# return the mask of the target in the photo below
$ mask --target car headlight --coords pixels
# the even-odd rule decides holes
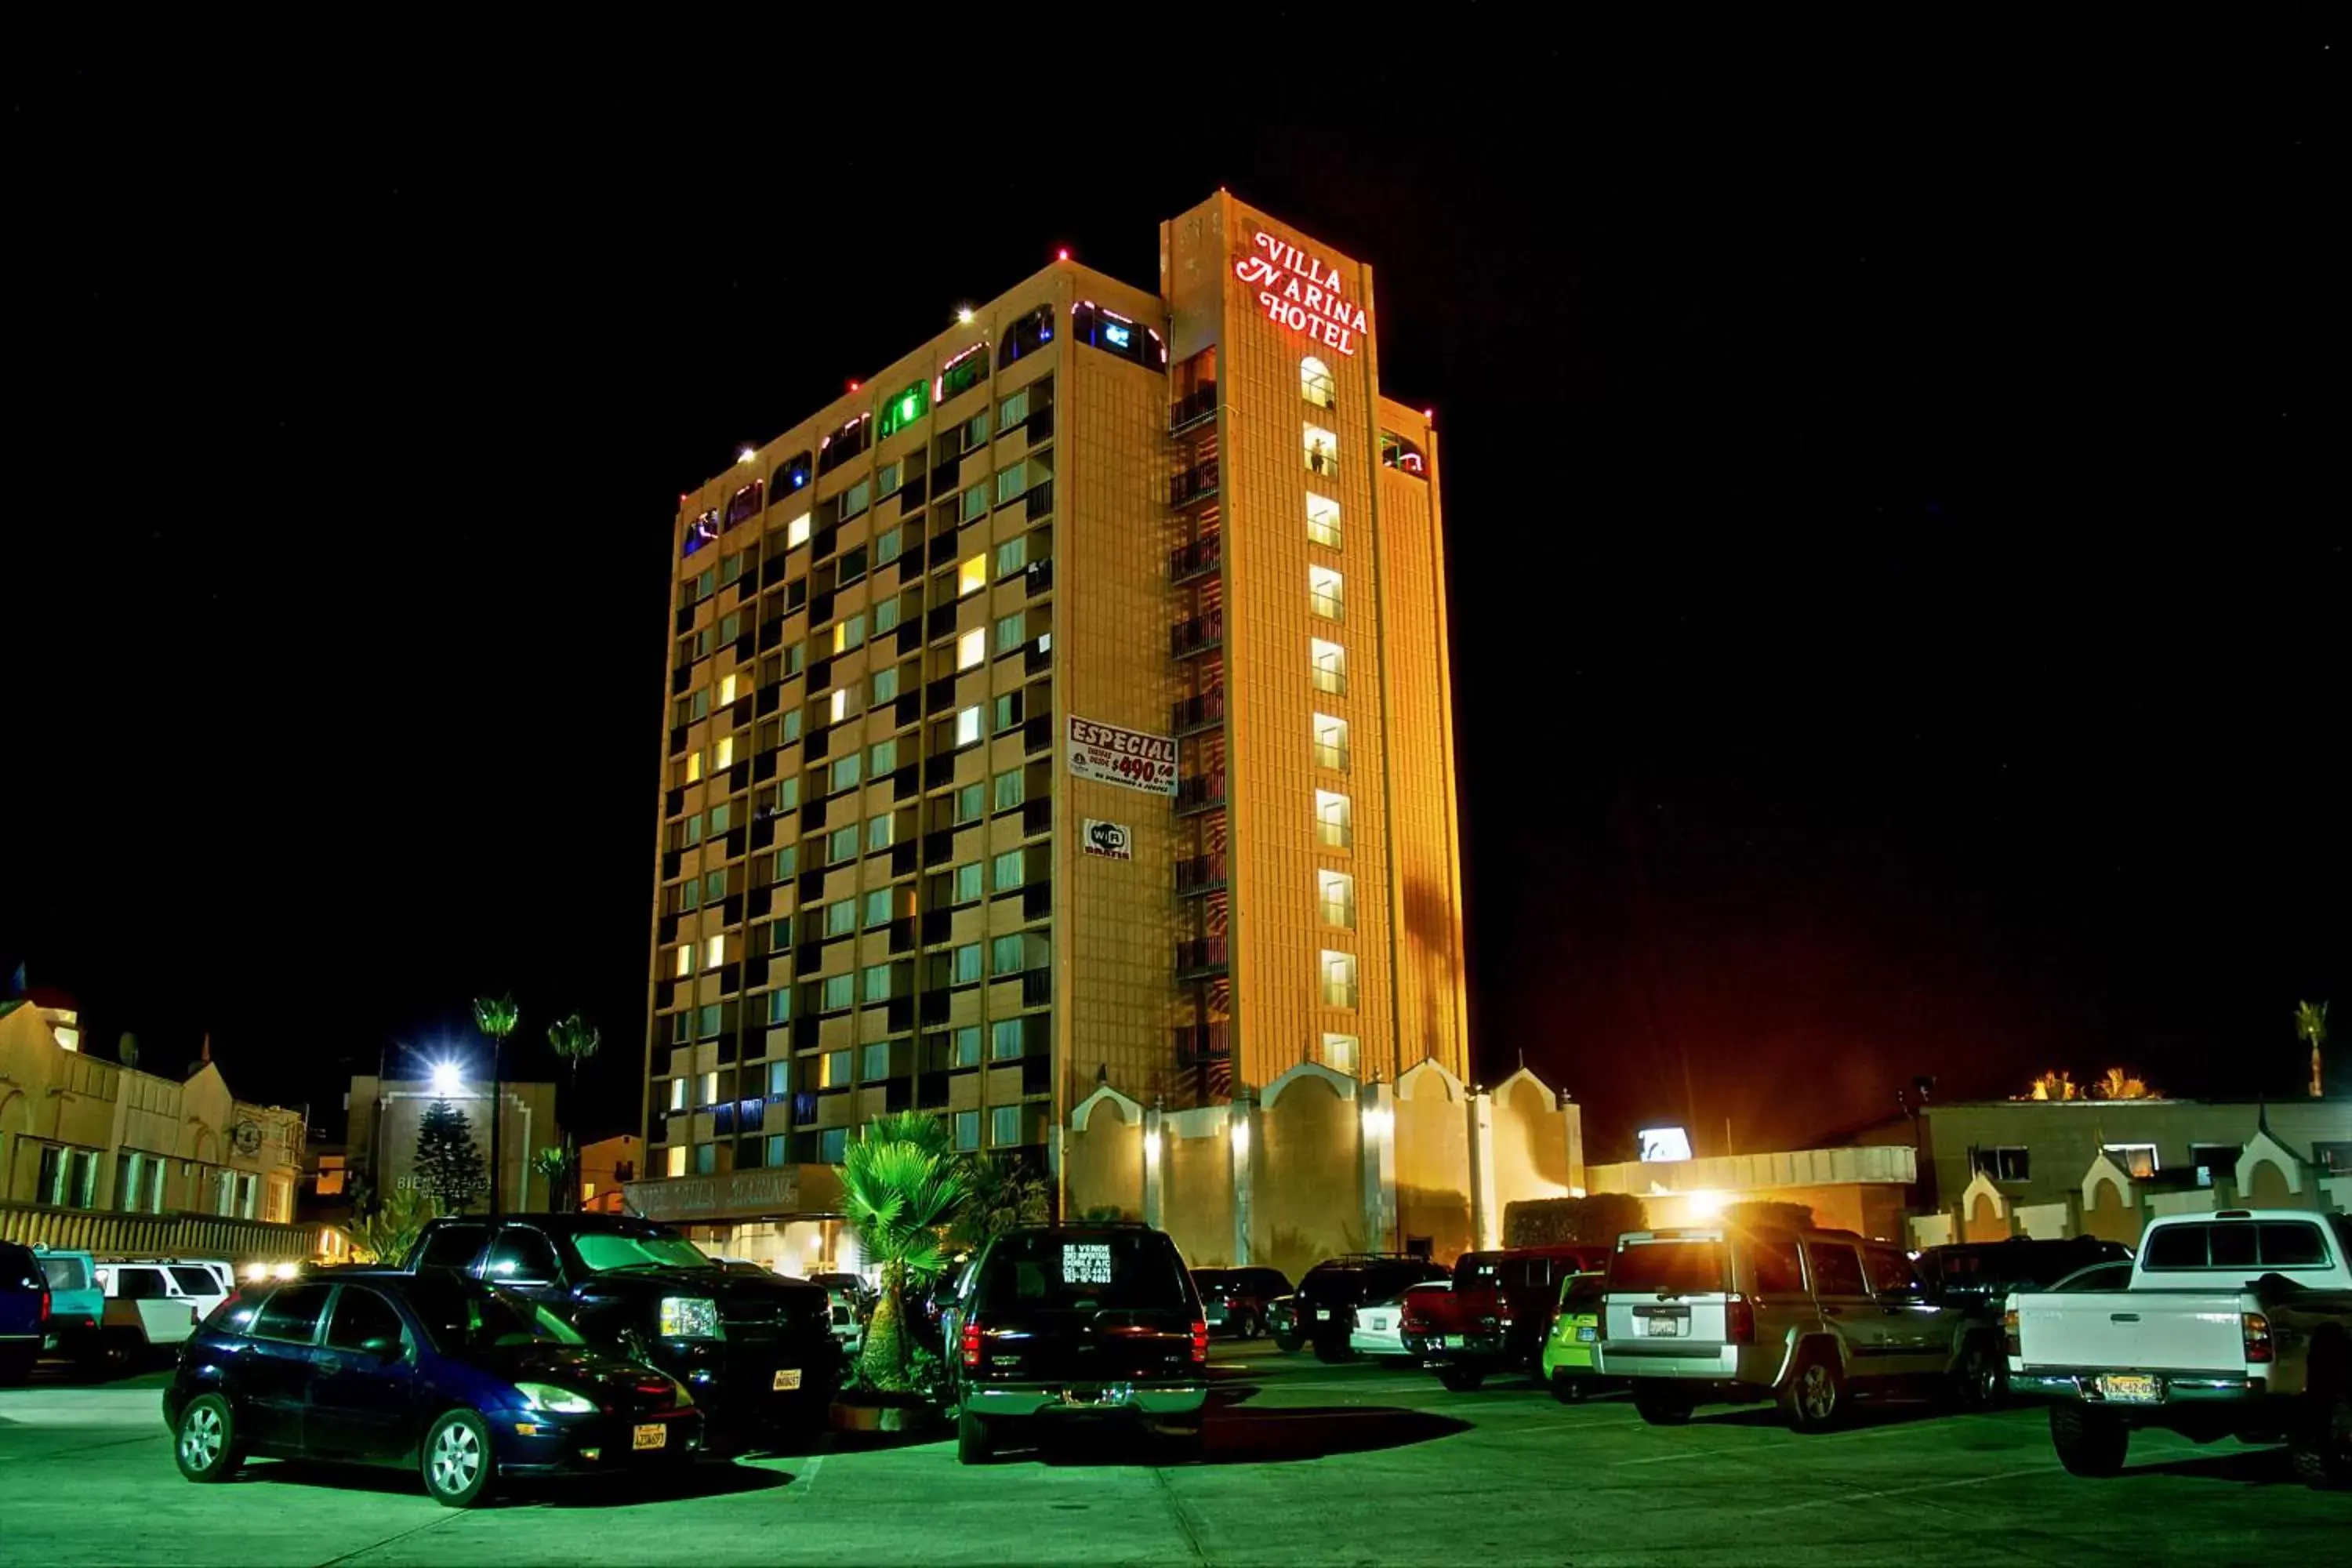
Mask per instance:
[[[659,1304],[659,1331],[663,1338],[715,1339],[722,1337],[716,1300],[706,1298],[664,1297]]]
[[[578,1392],[543,1383],[525,1382],[515,1385],[527,1409],[561,1414],[586,1414],[597,1409],[594,1402]]]

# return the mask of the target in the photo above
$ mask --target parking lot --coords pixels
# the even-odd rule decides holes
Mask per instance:
[[[1838,1433],[1800,1438],[1762,1410],[1706,1409],[1685,1428],[1649,1428],[1618,1399],[1566,1408],[1510,1378],[1471,1394],[1445,1393],[1428,1374],[1360,1364],[1333,1367],[1251,1346],[1220,1349],[1218,1397],[1200,1464],[1159,1468],[1150,1452],[1085,1443],[964,1469],[945,1440],[875,1449],[837,1447],[705,1468],[667,1491],[553,1487],[473,1514],[440,1509],[404,1473],[303,1471],[265,1460],[226,1487],[194,1487],[178,1478],[157,1407],[161,1373],[96,1386],[48,1382],[0,1394],[0,1544],[12,1563],[1859,1563],[1917,1560],[2075,1563],[2101,1556],[2148,1564],[2336,1560],[2352,1518],[2352,1497],[2315,1494],[2294,1482],[2280,1452],[2140,1436],[2126,1476],[2107,1484],[2073,1479],[2056,1467],[2038,1410],[1963,1417],[1893,1406]]]

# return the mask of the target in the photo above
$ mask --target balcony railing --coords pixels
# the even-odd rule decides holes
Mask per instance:
[[[1204,384],[1174,404],[1170,407],[1169,426],[1171,434],[1178,434],[1213,419],[1218,409],[1217,384],[1213,382]]]
[[[1218,492],[1219,465],[1214,459],[1200,464],[1175,476],[1171,482],[1170,503],[1171,507],[1182,508],[1213,496]]]
[[[1219,610],[1178,623],[1171,628],[1171,657],[1186,658],[1223,646],[1223,613]]]
[[[1217,570],[1222,559],[1222,534],[1212,533],[1171,552],[1169,558],[1169,575],[1172,584],[1180,584]]]
[[[1173,1032],[1176,1055],[1181,1066],[1196,1066],[1212,1061],[1230,1059],[1232,1052],[1228,1026],[1223,1022],[1178,1026]]]
[[[1213,772],[1179,780],[1176,810],[1179,816],[1223,807],[1226,802],[1227,785],[1226,773],[1221,769]]]
[[[1223,852],[1189,858],[1177,862],[1174,868],[1175,889],[1180,896],[1200,896],[1225,888],[1227,881],[1227,858]]]
[[[1223,936],[1178,942],[1174,953],[1174,967],[1179,979],[1199,978],[1223,973],[1229,969],[1228,941]]]
[[[1202,694],[1178,700],[1171,705],[1171,729],[1180,737],[1217,726],[1223,722],[1225,715],[1225,691],[1222,687]]]

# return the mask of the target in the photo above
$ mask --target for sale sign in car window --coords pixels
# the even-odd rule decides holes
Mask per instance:
[[[1066,1284],[1109,1284],[1111,1280],[1111,1247],[1106,1243],[1066,1243],[1063,1249],[1063,1279]]]
[[[1092,780],[1163,795],[1177,795],[1178,743],[1174,739],[1089,721],[1072,715],[1067,721],[1067,764],[1073,778]]]

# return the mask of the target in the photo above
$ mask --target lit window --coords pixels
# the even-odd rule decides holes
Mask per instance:
[[[997,546],[995,555],[995,574],[1000,580],[1020,573],[1026,564],[1026,535],[1003,542]]]
[[[1029,415],[1030,400],[1029,389],[1025,387],[1003,399],[998,406],[998,426],[1000,430],[1008,430],[1026,420]]]
[[[708,814],[709,835],[715,838],[728,832],[731,816],[731,803],[722,803],[710,808]]]
[[[1339,772],[1347,772],[1349,765],[1349,728],[1346,721],[1317,712],[1312,717],[1315,764]]]
[[[818,1151],[819,1163],[838,1164],[843,1162],[845,1156],[847,1128],[834,1128],[823,1131],[819,1135]],[[846,1052],[839,1053],[845,1062]]]
[[[824,978],[821,989],[820,1006],[823,1011],[835,1012],[845,1009],[852,1005],[855,993],[855,978],[848,973]]]
[[[856,787],[860,778],[861,755],[855,751],[832,761],[830,773],[830,789],[835,794]]]
[[[991,1026],[990,1059],[995,1061],[1018,1059],[1024,1051],[1024,1021],[1018,1018],[997,1020]]]
[[[965,984],[976,983],[982,978],[982,947],[976,942],[954,948],[951,956],[951,984]]]
[[[1340,508],[1338,500],[1310,493],[1307,497],[1307,534],[1311,542],[1337,550],[1341,548]]]
[[[804,512],[788,521],[786,527],[786,542],[788,549],[800,546],[808,542],[811,535],[811,515]]]
[[[734,743],[733,736],[721,738],[714,746],[712,766],[714,772],[726,769],[731,766],[733,762]]]
[[[862,973],[862,994],[865,1005],[872,1005],[886,1003],[890,999],[892,981],[892,966],[887,963],[867,966]]]
[[[1006,811],[1022,805],[1025,795],[1024,778],[1021,771],[1016,769],[995,775],[993,782],[993,811]]]
[[[888,925],[894,917],[893,891],[887,888],[869,891],[866,896],[865,926],[868,931]]]
[[[962,634],[958,639],[957,668],[959,671],[973,668],[984,662],[986,658],[987,635],[984,628],[976,628]]]
[[[686,1081],[682,1077],[670,1080],[669,1110],[673,1111],[682,1111],[686,1107]]]
[[[929,411],[929,387],[924,382],[918,382],[897,395],[885,405],[879,425],[879,435],[885,438],[918,421]]]
[[[955,794],[953,821],[959,826],[979,820],[985,813],[986,792],[983,784],[976,783],[958,788]]]
[[[977,1025],[956,1029],[951,1036],[951,1065],[959,1068],[978,1066],[982,1058],[981,1031]]]
[[[866,1082],[878,1082],[889,1077],[891,1043],[886,1041],[868,1044],[861,1051],[861,1076]]]
[[[850,934],[856,930],[856,906],[855,899],[845,899],[824,906],[824,934],[828,938]]]
[[[684,1176],[687,1173],[688,1149],[682,1145],[672,1145],[667,1151],[666,1174],[673,1178]]]
[[[866,847],[869,853],[890,847],[895,841],[895,818],[887,814],[869,818],[867,825]]]
[[[959,523],[970,523],[985,516],[989,510],[989,488],[986,480],[962,490],[959,499]]]
[[[791,1017],[791,991],[787,988],[770,993],[768,998],[767,1021],[772,1026],[787,1024]],[[783,1092],[779,1079],[773,1085],[773,1092]],[[778,1063],[775,1069],[780,1073],[784,1064]]]
[[[977,1150],[980,1142],[980,1112],[976,1110],[957,1111],[953,1117],[954,1146],[959,1152]]]
[[[686,765],[685,783],[690,784],[699,781],[703,774],[701,752],[698,750],[688,754]]]
[[[719,1097],[719,1073],[712,1071],[704,1073],[701,1082],[700,1106],[709,1106],[717,1103]]]
[[[724,963],[726,938],[721,934],[709,937],[705,944],[705,970],[715,969]]]
[[[1322,477],[1336,477],[1338,446],[1336,435],[1326,429],[1310,424],[1303,426],[1303,445],[1307,470]]]
[[[854,649],[863,645],[866,637],[866,622],[863,614],[847,616],[834,627],[834,653],[838,654]]]
[[[968,904],[980,900],[982,889],[982,867],[977,861],[954,868],[952,878],[952,901],[956,904]]]
[[[728,706],[736,700],[739,686],[738,674],[730,673],[719,679],[716,705],[721,707]]]
[[[1350,874],[1328,870],[1318,870],[1317,874],[1318,899],[1322,922],[1328,926],[1343,929],[1354,929],[1356,922],[1354,879]]]
[[[1324,1065],[1337,1071],[1352,1076],[1357,1073],[1360,1058],[1359,1037],[1353,1035],[1326,1032],[1321,1037],[1321,1058]]]
[[[895,739],[886,739],[869,747],[867,762],[867,775],[877,779],[896,771],[898,742]]]
[[[1320,953],[1321,999],[1325,1006],[1353,1009],[1358,1004],[1357,960],[1355,954],[1324,949]]]
[[[994,938],[991,944],[991,972],[999,976],[1021,973],[1027,968],[1027,944],[1023,934],[1014,933]]]
[[[1023,1142],[1022,1108],[1016,1105],[993,1108],[992,1111],[992,1143],[996,1146],[1014,1146]]]
[[[994,890],[1000,893],[1019,890],[1026,882],[1025,853],[1016,848],[999,855],[992,862],[992,876]]]
[[[878,534],[876,538],[874,547],[874,559],[877,567],[886,565],[898,559],[903,552],[904,542],[903,529],[892,528]]]
[[[975,744],[982,739],[982,710],[976,705],[959,710],[955,721],[955,744],[960,747]]]
[[[872,703],[877,706],[888,702],[894,702],[898,696],[900,680],[898,670],[893,668],[876,672],[872,679]]]
[[[903,474],[902,462],[894,461],[878,465],[874,481],[874,494],[886,498],[901,488]],[[883,563],[889,558],[879,554],[879,540],[877,539],[877,565]],[[890,536],[895,537],[897,531],[893,530]]]
[[[828,722],[837,724],[845,721],[848,714],[847,703],[848,694],[846,688],[837,688],[830,694],[829,704]]]
[[[995,625],[996,647],[999,654],[1008,653],[1020,647],[1026,639],[1026,612],[1000,618]]]
[[[837,865],[856,858],[859,852],[859,829],[853,824],[834,830],[828,835],[826,844],[827,865]]]
[[[1341,574],[1334,569],[1318,565],[1308,567],[1310,608],[1318,616],[1339,621],[1344,617],[1344,585]]]
[[[1322,639],[1309,639],[1314,689],[1343,696],[1347,689],[1346,650],[1341,644]]]
[[[692,974],[693,958],[692,943],[685,943],[677,948],[674,954],[674,977],[684,978]]]
[[[1015,691],[996,696],[992,702],[992,732],[1003,734],[1018,728],[1023,721],[1024,693]]]
[[[1331,408],[1336,405],[1336,390],[1334,379],[1328,367],[1319,359],[1310,356],[1303,359],[1300,365],[1301,395],[1306,402],[1318,407]]]
[[[983,554],[968,558],[960,566],[958,579],[958,597],[983,590],[988,584],[987,557]]]

